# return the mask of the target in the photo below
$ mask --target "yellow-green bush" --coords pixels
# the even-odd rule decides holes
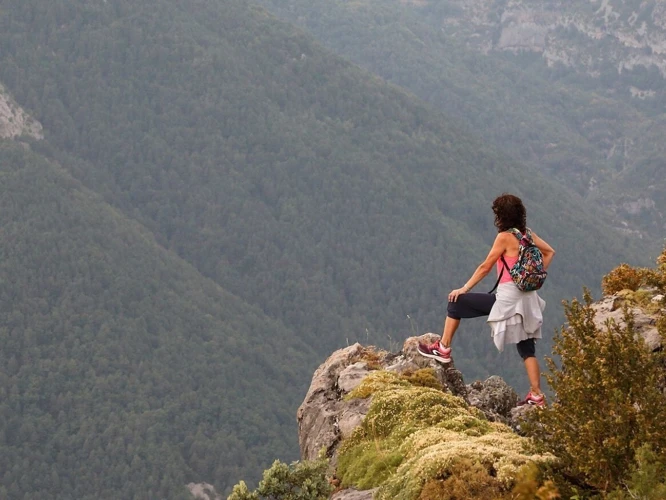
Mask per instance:
[[[491,498],[495,500],[513,499],[513,495],[503,490],[497,482],[489,473],[486,467],[480,463],[467,459],[462,459],[450,468],[450,475],[445,479],[432,479],[426,482],[417,500],[454,500],[476,498]]]
[[[654,287],[661,293],[666,292],[666,246],[656,261],[657,265],[655,269],[643,268],[634,268],[625,263],[620,265],[614,269],[602,279],[602,290],[605,295],[610,295],[625,290],[630,290],[635,291],[644,286]]]
[[[429,387],[437,389],[441,389],[441,382],[437,379],[433,370],[428,368],[418,370],[412,373],[404,373],[403,376],[409,383],[415,386]]]
[[[560,356],[561,366],[557,366],[553,360],[548,360],[550,371],[547,380],[558,396],[549,408],[532,414],[537,425],[533,427],[534,437],[561,460],[569,475],[605,494],[628,480],[637,450],[644,443],[651,443],[656,454],[662,459],[666,459],[666,399],[658,388],[658,382],[664,373],[659,360],[634,331],[633,318],[625,311],[624,326],[609,322],[602,329],[596,326],[589,292],[585,291],[584,303],[575,300],[564,306],[569,326],[555,336],[554,353]]]
[[[543,474],[535,464],[527,464],[520,469],[516,480],[516,484],[512,491],[511,500],[553,500],[562,498],[555,484],[552,480],[543,478]]]
[[[644,284],[645,278],[644,270],[635,268],[623,263],[614,269],[602,279],[602,290],[605,295],[610,295],[626,289],[636,291],[640,286]]]
[[[459,472],[465,463],[475,464],[470,473],[484,479],[478,483],[481,490],[466,498],[499,498],[496,494],[509,492],[520,467],[529,462],[545,463],[553,461],[553,456],[532,454],[526,451],[527,439],[517,435],[505,425],[488,421],[478,409],[468,406],[464,400],[434,388],[411,385],[405,377],[390,372],[380,371],[369,375],[357,389],[351,393],[350,397],[373,397],[369,411],[364,421],[340,447],[337,474],[344,485],[364,489],[378,487],[375,499],[408,500],[432,498],[440,488],[439,482],[449,481],[450,488],[463,486],[459,481]]]

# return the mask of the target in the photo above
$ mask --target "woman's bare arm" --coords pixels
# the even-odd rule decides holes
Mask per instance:
[[[486,258],[477,268],[470,279],[466,283],[463,287],[451,291],[449,295],[449,301],[455,302],[459,294],[467,292],[480,282],[484,277],[488,275],[499,258],[503,255],[511,241],[515,241],[515,237],[511,234],[503,232],[498,234]]]
[[[549,266],[555,254],[555,250],[544,240],[540,238],[534,233],[532,233],[532,237],[535,245],[539,248],[543,256],[544,267],[546,270]]]

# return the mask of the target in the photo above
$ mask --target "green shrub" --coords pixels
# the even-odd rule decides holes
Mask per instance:
[[[227,500],[324,500],[328,498],[333,489],[326,476],[328,461],[324,459],[313,461],[295,462],[289,465],[276,460],[270,468],[264,471],[263,478],[257,489],[251,492],[243,480],[235,486]]]
[[[583,304],[575,300],[564,306],[569,326],[561,329],[554,342],[554,353],[561,357],[561,368],[551,359],[547,360],[551,372],[546,378],[557,395],[555,402],[542,412],[531,412],[532,425],[528,428],[533,437],[559,458],[568,473],[603,493],[611,492],[629,479],[637,451],[643,443],[651,443],[657,456],[662,459],[666,452],[666,397],[659,391],[657,382],[662,375],[659,357],[652,354],[643,341],[634,331],[633,317],[625,310],[624,327],[609,321],[601,330],[595,326],[590,294],[586,289]]]
[[[516,479],[516,484],[513,489],[511,499],[514,500],[552,500],[560,498],[559,492],[553,481],[549,479],[544,480],[542,477],[542,472],[535,464],[531,463],[524,466],[520,470]]]
[[[513,499],[512,495],[503,489],[497,479],[491,476],[487,468],[479,462],[468,459],[462,459],[451,467],[448,476],[444,479],[432,479],[425,483],[418,500],[456,500],[480,498],[491,498],[495,500],[506,500]]]
[[[625,486],[616,490],[607,496],[608,500],[632,500],[636,499],[647,500],[662,500],[666,498],[666,464],[653,452],[652,448],[649,444],[645,444],[638,449],[636,453],[635,465],[631,477]]]

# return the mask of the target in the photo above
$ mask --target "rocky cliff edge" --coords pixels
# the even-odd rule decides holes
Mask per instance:
[[[477,463],[500,490],[510,484],[518,468],[528,462],[550,461],[553,457],[526,452],[527,440],[515,432],[519,427],[521,414],[530,408],[517,408],[518,397],[515,391],[497,376],[467,385],[453,363],[444,365],[420,356],[416,351],[417,342],[431,342],[439,337],[433,333],[407,339],[400,354],[395,354],[358,344],[336,351],[315,371],[309,391],[298,411],[299,441],[302,459],[316,459],[323,451],[329,458],[338,482],[343,485],[354,484],[358,489],[341,489],[331,498],[338,500],[395,498],[396,492],[403,491],[400,496],[416,498],[421,490],[442,476],[442,471],[456,466],[463,457]]]

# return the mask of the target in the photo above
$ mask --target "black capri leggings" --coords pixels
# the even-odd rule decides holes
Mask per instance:
[[[488,316],[495,302],[496,298],[495,294],[481,293],[466,293],[458,296],[456,302],[449,302],[447,309],[447,316],[453,319],[459,320],[463,318],[473,318],[477,317]],[[517,349],[520,356],[524,360],[530,357],[535,357],[535,339],[526,339],[516,344]]]

